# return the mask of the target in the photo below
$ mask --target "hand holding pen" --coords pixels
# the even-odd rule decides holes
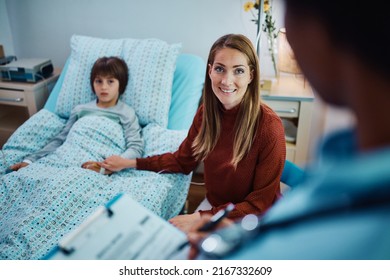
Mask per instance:
[[[197,229],[198,232],[207,232],[212,230],[216,228],[219,223],[234,209],[234,204],[230,203],[225,207],[225,208],[220,210],[210,218],[210,220],[204,224],[204,225]],[[189,240],[182,243],[182,244],[177,247],[176,252],[180,251],[190,244]]]
[[[211,219],[194,232],[188,234],[188,243],[192,245],[189,251],[188,258],[191,259],[195,259],[198,253],[198,245],[201,240],[205,237],[205,234],[201,232],[203,232],[210,231],[217,228],[217,226],[222,224],[225,226],[232,224],[233,224],[233,221],[229,219],[223,219],[236,207],[232,204],[228,204],[226,208],[219,211],[214,215],[210,218]]]
[[[219,211],[214,215],[211,218],[209,222],[208,222],[198,229],[198,231],[202,232],[206,232],[211,230],[215,228],[222,220],[224,218],[234,209],[234,204],[230,203],[223,209]]]

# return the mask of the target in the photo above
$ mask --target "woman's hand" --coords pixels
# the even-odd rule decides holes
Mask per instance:
[[[90,161],[83,163],[81,167],[85,169],[91,170],[97,172],[97,173],[101,173],[102,168],[99,164],[99,162],[93,161]],[[113,173],[113,172],[109,170],[104,170],[103,168],[104,174],[102,175],[109,175]]]
[[[113,172],[117,172],[123,170],[121,169],[130,168],[136,168],[136,159],[127,159],[117,155],[114,155],[107,158],[102,162],[97,163],[100,164],[98,165],[108,170]]]
[[[28,163],[24,162],[19,162],[21,163],[17,163],[9,167],[10,169],[14,171],[18,171],[20,169],[25,167],[29,165]]]
[[[179,215],[175,217],[170,219],[169,222],[176,227],[182,231],[186,233],[189,232],[189,231],[194,225],[196,223],[201,219],[201,216],[199,212],[194,212],[196,213],[185,215]]]

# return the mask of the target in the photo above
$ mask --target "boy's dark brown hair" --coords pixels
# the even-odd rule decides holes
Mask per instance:
[[[90,78],[90,82],[92,90],[95,94],[93,83],[97,76],[108,77],[113,77],[119,81],[119,95],[123,94],[126,88],[128,81],[128,67],[125,61],[118,57],[113,56],[109,57],[102,57],[96,60],[92,68]]]

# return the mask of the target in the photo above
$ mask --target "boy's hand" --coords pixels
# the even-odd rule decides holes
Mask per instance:
[[[14,171],[18,171],[20,169],[25,167],[29,165],[28,163],[24,162],[19,162],[21,163],[17,163],[11,166],[10,165],[10,169]]]

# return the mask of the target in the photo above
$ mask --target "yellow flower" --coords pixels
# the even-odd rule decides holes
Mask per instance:
[[[270,10],[270,5],[268,0],[265,0],[264,3],[264,11],[267,12]]]
[[[246,2],[244,5],[244,11],[247,12],[251,10],[254,6],[254,3],[252,2]]]
[[[277,72],[275,58],[275,40],[278,35],[275,25],[275,21],[272,15],[272,0],[264,0],[263,5],[263,9],[260,8],[260,0],[252,0],[254,1],[249,1],[245,3],[244,8],[245,12],[251,11],[253,18],[251,21],[258,25],[260,20],[260,16],[259,14],[260,10],[264,13],[265,19],[261,26],[257,26],[258,29],[257,32],[265,32],[267,36],[269,47],[269,53],[270,51],[275,73],[276,74]]]
[[[254,8],[257,10],[259,9],[260,1],[261,0],[259,0],[253,1],[249,1],[244,4],[244,11],[247,12]],[[270,5],[271,7],[269,0],[264,0],[264,12],[268,12],[270,9]]]

